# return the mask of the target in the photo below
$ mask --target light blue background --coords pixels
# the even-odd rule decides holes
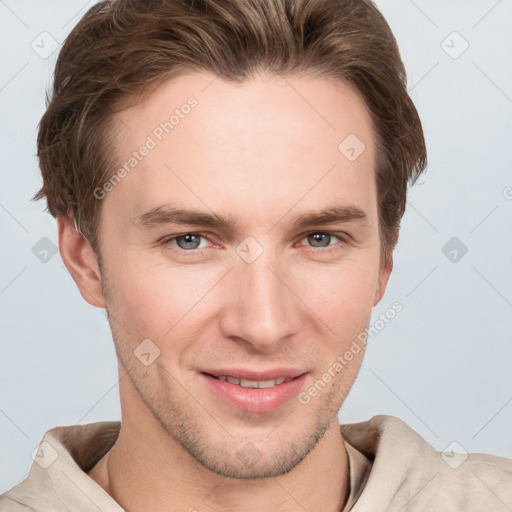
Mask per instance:
[[[382,0],[377,2],[395,32],[408,71],[411,93],[422,117],[429,153],[429,169],[412,190],[395,257],[395,267],[386,296],[374,312],[374,319],[397,300],[405,309],[369,343],[364,365],[339,418],[343,423],[367,419],[376,414],[390,414],[402,418],[440,451],[455,440],[468,451],[492,453],[512,458],[512,199],[512,154],[511,146],[512,126],[512,2],[508,0]],[[0,35],[2,58],[0,69],[0,221],[1,231],[0,276],[1,351],[0,366],[0,493],[26,477],[32,461],[31,454],[45,431],[57,425],[120,419],[115,354],[105,313],[86,304],[57,254],[44,264],[32,252],[32,247],[44,236],[57,245],[56,221],[38,204],[28,201],[41,184],[35,152],[36,126],[44,110],[44,89],[49,84],[56,52],[45,60],[30,45],[44,36],[48,50],[52,37],[60,43],[91,2],[64,0],[45,1],[1,0],[0,5]],[[454,235],[468,247],[468,253],[455,264],[443,254],[442,248]],[[463,49],[466,40],[470,47],[457,58],[451,58]]]

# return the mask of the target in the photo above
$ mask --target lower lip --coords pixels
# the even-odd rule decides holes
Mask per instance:
[[[289,381],[269,388],[245,388],[227,381],[223,381],[206,374],[200,374],[204,378],[210,390],[217,396],[234,408],[244,411],[254,413],[263,413],[270,412],[275,410],[298,395],[303,386],[306,375],[306,373]]]

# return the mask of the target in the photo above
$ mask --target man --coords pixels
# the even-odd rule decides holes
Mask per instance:
[[[46,433],[27,479],[1,497],[0,511],[123,510],[172,511],[509,510],[512,506],[512,460],[475,453],[451,466],[403,421],[386,415],[339,427],[337,415],[360,369],[371,310],[382,299],[392,267],[392,256],[405,206],[407,185],[425,169],[426,155],[421,123],[405,88],[405,73],[391,30],[372,3],[361,0],[218,0],[212,1],[120,0],[95,4],[74,29],[59,55],[52,99],[41,122],[37,147],[44,181],[36,198],[46,197],[50,213],[57,217],[60,254],[86,302],[107,311],[118,358],[122,421],[58,427]]]

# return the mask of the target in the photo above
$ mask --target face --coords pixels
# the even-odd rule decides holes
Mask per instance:
[[[102,197],[101,241],[102,291],[120,364],[141,405],[127,405],[128,397],[122,395],[123,420],[134,422],[151,415],[169,436],[205,467],[227,477],[248,478],[275,476],[293,469],[338,422],[337,413],[356,377],[365,351],[359,351],[339,369],[340,358],[368,325],[373,306],[381,299],[391,266],[381,266],[375,171],[375,148],[370,115],[358,94],[345,83],[316,78],[259,76],[239,86],[206,74],[192,73],[164,82],[141,103],[125,108],[114,120],[118,165],[126,170],[96,193]]]

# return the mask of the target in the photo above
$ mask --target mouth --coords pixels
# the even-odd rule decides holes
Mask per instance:
[[[307,372],[290,369],[277,369],[272,371],[262,372],[238,370],[210,370],[201,372],[200,376],[211,394],[225,405],[235,409],[258,414],[274,411],[295,398],[303,387]]]

